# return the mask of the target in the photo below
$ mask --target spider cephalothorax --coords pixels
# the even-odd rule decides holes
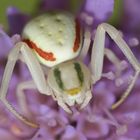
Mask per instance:
[[[88,103],[92,96],[90,87],[91,83],[90,73],[88,69],[83,63],[76,61],[69,61],[71,62],[66,62],[58,65],[51,69],[48,75],[48,83],[51,88],[52,90],[53,88],[54,95],[59,104],[64,107],[64,108],[67,112],[71,113],[71,111],[67,106],[67,105],[72,106],[76,103],[80,105],[80,109],[81,108],[85,107]],[[65,102],[65,105],[61,105],[64,104]]]

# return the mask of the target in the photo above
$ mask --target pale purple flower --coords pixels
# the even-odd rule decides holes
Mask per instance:
[[[114,7],[114,0],[106,0],[108,1],[104,0],[85,0],[84,7],[83,5],[83,10],[81,14],[81,18],[85,20],[83,21],[87,22],[85,23],[89,25],[94,25],[93,28],[94,28],[100,23],[107,20],[111,15],[113,11]]]
[[[13,46],[13,42],[12,44],[10,37],[1,29],[3,28],[0,28],[0,49],[1,47],[0,53],[0,57],[1,59],[7,56],[9,51]]]
[[[103,21],[105,20],[112,14],[114,6],[114,0],[107,0],[109,1],[103,0],[86,0],[85,5],[85,10],[90,13],[94,15],[93,16],[97,21],[97,19]]]
[[[25,14],[24,14],[17,9],[18,8],[13,7],[9,7],[7,10],[7,16],[10,30],[10,34],[13,34],[11,35],[16,34],[21,34],[23,28],[29,19],[29,16]]]
[[[115,51],[119,57],[122,61],[123,72],[119,77],[115,77],[116,68],[105,59],[104,68],[104,72],[110,72],[103,78],[93,87],[92,86],[93,97],[88,106],[84,110],[80,111],[73,107],[74,114],[72,115],[67,114],[63,109],[59,107],[55,101],[50,97],[39,94],[36,90],[27,91],[22,97],[26,96],[27,101],[25,106],[20,106],[17,101],[16,95],[15,93],[17,84],[30,78],[30,74],[25,64],[21,64],[21,63],[17,66],[12,78],[11,84],[9,85],[9,89],[10,93],[8,96],[9,101],[24,115],[31,118],[35,121],[40,125],[39,129],[30,128],[18,120],[1,105],[0,110],[5,110],[0,112],[0,130],[1,138],[7,140],[19,140],[23,139],[28,140],[91,140],[95,139],[98,140],[135,140],[140,139],[140,105],[139,101],[140,97],[139,94],[140,80],[137,81],[134,89],[131,94],[127,99],[120,107],[113,111],[110,109],[112,104],[121,96],[127,87],[133,75],[133,71],[131,67],[120,51],[116,48],[115,48],[113,43],[108,39],[107,43],[107,47]],[[102,22],[107,21],[113,11],[114,5],[114,0],[85,0],[80,12],[81,13],[77,13],[79,19],[87,25],[92,26],[92,29],[96,27],[92,25],[97,25]],[[20,35],[15,35],[10,38],[1,28],[0,31],[0,66],[0,79],[1,81],[5,63],[9,51],[14,47],[14,44],[21,40]],[[18,10],[16,8],[10,7],[7,11],[8,18],[10,30],[10,34],[21,33],[25,24],[31,17],[22,13]],[[69,10],[69,1],[59,0],[53,0],[51,1],[47,0],[43,0],[39,7],[42,7],[41,11],[56,9],[62,9]],[[138,38],[134,32],[129,34],[129,30],[124,28],[125,23],[123,23],[119,29],[124,29],[126,30],[121,30],[125,38],[125,39],[132,48],[134,53],[139,56],[140,49],[135,46],[139,46],[139,42]],[[133,15],[137,14],[137,10],[133,9],[129,10]],[[91,58],[87,56],[86,62],[87,66]],[[127,14],[130,14],[128,9],[125,8]],[[135,0],[133,4],[137,4],[136,0]],[[133,1],[129,0],[129,4]],[[135,9],[138,9],[138,4]]]
[[[1,139],[6,140],[19,140],[19,139],[15,137],[12,133],[9,133],[8,130],[4,129],[5,128],[0,128],[0,131]]]
[[[129,28],[128,30],[132,29],[132,30],[136,29],[135,30],[139,29],[140,19],[139,12],[140,14],[140,1],[138,0],[124,0],[124,8],[125,12],[124,10],[125,17],[124,19],[126,20],[125,23],[127,27],[128,28]]]
[[[77,129],[72,126],[68,125],[65,130],[64,134],[62,135],[61,140],[87,140],[86,135],[85,137],[85,133],[84,135],[81,131],[77,131],[79,130]]]
[[[41,5],[40,3],[40,7],[42,11],[53,10],[66,10],[70,8],[70,0],[50,0],[52,1],[48,0],[42,0]]]

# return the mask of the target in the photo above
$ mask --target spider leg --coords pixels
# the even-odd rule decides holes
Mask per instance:
[[[30,116],[31,118],[31,115],[28,107],[27,104],[24,92],[24,90],[37,89],[36,85],[35,85],[34,81],[30,80],[31,81],[25,81],[18,84],[17,88],[16,95],[18,99],[19,108],[20,108],[23,114],[26,114],[26,116]],[[49,86],[48,88],[48,92],[46,89],[46,92],[52,93],[50,94],[53,96],[52,90],[49,89]]]
[[[72,112],[66,103],[64,102],[62,97],[56,97],[57,99],[58,105],[59,105],[67,112],[71,114],[72,114]]]
[[[122,102],[123,104],[123,101],[127,98],[131,91],[134,86],[135,83],[138,77],[140,72],[138,71],[136,71],[134,76],[130,84],[124,93],[118,101],[112,105],[112,109],[114,109],[118,107]]]
[[[26,116],[31,116],[28,106],[27,102],[26,101],[26,97],[24,93],[24,90],[36,89],[36,86],[33,81],[25,81],[20,83],[19,83],[17,87],[16,95],[18,103],[20,109],[25,116],[26,113]]]
[[[84,59],[86,56],[88,52],[90,46],[91,40],[91,35],[89,30],[87,29],[89,28],[85,28],[84,35],[82,48],[80,53],[79,58],[80,60],[84,60]]]
[[[93,76],[93,83],[95,83],[99,80],[100,80],[102,73],[103,62],[104,54],[105,35],[106,31],[109,35],[114,41],[118,46],[120,49],[124,54],[134,68],[136,72],[133,78],[133,79],[127,89],[123,95],[120,99],[120,100],[116,102],[116,103],[112,105],[112,109],[114,109],[120,105],[128,96],[134,85],[136,80],[137,80],[138,76],[140,72],[140,65],[138,61],[126,43],[123,39],[118,30],[116,29],[112,26],[106,23],[103,23],[99,25],[96,32],[94,41],[92,51],[91,64],[91,68]]]
[[[4,73],[0,90],[0,99],[10,112],[14,114],[15,116],[26,124],[33,127],[38,127],[38,125],[30,121],[17,112],[15,108],[10,104],[6,98],[9,82],[11,78],[16,62],[19,59],[20,53],[24,56],[25,61],[29,69],[33,79],[34,80],[38,90],[42,93],[48,94],[46,92],[47,87],[46,86],[46,82],[44,74],[39,63],[29,47],[24,43],[22,42],[18,42],[14,48],[13,48],[8,56],[8,61],[6,65]]]
[[[83,109],[89,102],[92,97],[92,95],[91,90],[88,90],[85,94],[85,98],[83,102],[80,106],[80,109]]]
[[[104,53],[109,60],[116,68],[117,69],[115,73],[116,77],[119,77],[120,76],[122,71],[126,68],[127,64],[124,60],[121,61],[115,54],[111,49],[105,48]]]

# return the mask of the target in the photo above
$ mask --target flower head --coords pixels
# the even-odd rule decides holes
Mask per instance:
[[[73,107],[74,114],[70,115],[65,112],[57,104],[52,98],[41,94],[34,88],[28,91],[20,92],[20,100],[16,94],[16,86],[22,81],[25,81],[31,79],[29,71],[24,64],[20,62],[16,67],[16,68],[9,86],[9,92],[8,99],[17,109],[20,112],[25,116],[38,123],[40,127],[36,129],[27,126],[18,120],[0,104],[0,129],[1,137],[6,140],[18,139],[43,140],[88,140],[92,139],[107,140],[129,140],[140,139],[139,130],[140,130],[139,123],[140,109],[139,98],[140,100],[139,89],[140,80],[137,80],[136,84],[132,93],[122,105],[115,110],[111,110],[112,105],[123,93],[132,79],[133,75],[133,71],[128,62],[115,46],[110,39],[108,39],[106,45],[117,54],[119,62],[119,67],[117,67],[112,64],[105,58],[103,72],[103,77],[92,88],[93,97],[87,107],[81,111],[77,110]],[[24,25],[33,17],[23,13],[15,7],[9,7],[7,10],[7,14],[9,25],[11,37],[9,37],[0,27],[0,79],[1,81],[5,66],[7,55],[17,42],[22,41],[21,35]],[[107,22],[114,9],[114,0],[84,0],[82,7],[78,7],[76,15],[84,25],[84,27],[89,27],[94,39],[95,26],[102,22]],[[139,57],[140,50],[139,49],[139,30],[132,30],[138,28],[139,19],[138,16],[132,16],[138,14],[139,4],[138,0],[133,0],[135,1],[128,0],[124,5],[125,14],[131,16],[128,18],[135,19],[126,22],[124,21],[120,22],[120,28],[122,33],[135,55]],[[47,10],[62,10],[72,11],[70,8],[70,1],[60,0],[54,0],[50,1],[46,0],[42,0],[39,6],[41,9],[35,13],[45,12]],[[89,64],[91,54],[89,50],[86,60],[86,65]],[[131,4],[134,7],[129,8]],[[125,28],[126,23],[128,28]],[[20,59],[24,62],[21,57]]]

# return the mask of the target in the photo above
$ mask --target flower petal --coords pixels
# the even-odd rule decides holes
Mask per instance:
[[[128,28],[135,29],[139,28],[140,20],[140,15],[139,17],[140,9],[140,1],[138,0],[124,0],[124,4],[125,16],[126,14],[124,22],[126,23],[127,21],[127,24],[125,24]]]
[[[109,18],[109,17],[113,11],[114,5],[114,0],[86,0],[85,6],[85,10],[93,15],[95,19],[98,19],[99,21],[103,21]]]
[[[60,10],[64,9],[67,9],[69,6],[69,1],[63,0],[42,0],[41,5],[40,6],[41,10],[53,10],[62,9]]]
[[[10,37],[0,28],[0,58],[2,58],[6,56],[7,56],[9,49],[13,47],[13,44]]]
[[[7,10],[7,15],[10,29],[10,33],[13,34],[17,34],[15,33],[21,34],[22,30],[29,18],[28,16],[20,12],[17,8],[13,7],[9,7]]]

